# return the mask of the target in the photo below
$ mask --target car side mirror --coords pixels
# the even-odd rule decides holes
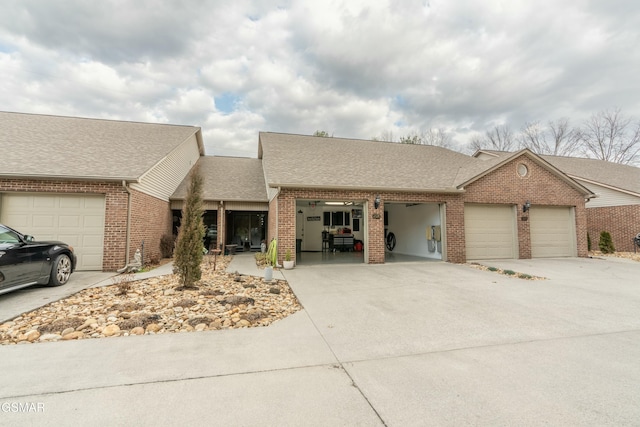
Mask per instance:
[[[31,242],[35,241],[35,238],[33,236],[29,235],[25,235],[24,238],[26,242]]]

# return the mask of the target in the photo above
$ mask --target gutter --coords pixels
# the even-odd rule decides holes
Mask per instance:
[[[137,182],[139,178],[135,177],[121,177],[91,176],[80,176],[60,175],[36,174],[0,173],[0,177],[11,179],[24,179],[47,180],[93,181],[112,182],[130,181]]]
[[[422,193],[456,194],[460,194],[467,191],[463,189],[451,188],[427,189],[429,188],[406,188],[384,187],[365,187],[343,186],[312,185],[304,184],[291,184],[273,183],[269,185],[272,189],[277,187],[278,191],[275,197],[280,193],[281,188],[304,189],[327,190],[354,191],[388,192],[399,192]]]
[[[127,214],[126,237],[125,262],[125,266],[129,264],[130,240],[130,236],[131,214],[131,192],[127,185],[127,181],[123,180],[122,179],[122,183],[123,189],[128,193]]]

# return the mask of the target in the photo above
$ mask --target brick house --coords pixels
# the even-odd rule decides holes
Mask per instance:
[[[629,252],[634,251],[633,237],[640,233],[640,168],[594,159],[545,155],[541,157],[565,173],[575,181],[590,189],[595,195],[586,205],[587,229],[592,241],[592,249],[598,249],[599,236],[602,231],[610,232],[616,250]],[[483,150],[474,155],[478,157],[491,158],[498,158],[507,156],[511,153]]]
[[[483,160],[439,147],[336,138],[327,138],[263,132],[259,136],[259,158],[262,162],[269,203],[268,236],[278,238],[280,261],[286,251],[324,251],[328,239],[341,249],[353,239],[362,242],[363,253],[362,262],[376,264],[395,254],[460,262],[470,259],[569,256],[587,256],[585,201],[593,196],[590,190],[541,157],[527,150]],[[393,233],[396,244],[393,252],[384,246],[389,233]]]
[[[74,246],[78,259],[78,269],[113,271],[125,265],[136,250],[144,245],[144,261],[159,257],[159,241],[162,235],[171,232],[172,218],[169,199],[184,177],[204,152],[201,131],[199,127],[140,123],[29,114],[0,112],[0,222],[41,239],[62,240]]]

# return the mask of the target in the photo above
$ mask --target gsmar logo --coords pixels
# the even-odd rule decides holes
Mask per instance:
[[[6,413],[29,413],[44,412],[44,402],[3,402],[0,406],[0,411]]]

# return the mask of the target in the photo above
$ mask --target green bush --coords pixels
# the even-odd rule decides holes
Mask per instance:
[[[520,273],[518,276],[519,278],[524,279],[532,279],[532,276],[528,274]]]
[[[599,246],[601,252],[605,254],[611,253],[615,253],[615,249],[610,233],[606,231],[602,231],[600,235]]]
[[[504,270],[504,272],[503,273],[507,275],[517,275],[515,274],[517,273],[512,270]]]
[[[498,268],[494,267],[488,267],[488,270],[494,272],[498,271]]]

